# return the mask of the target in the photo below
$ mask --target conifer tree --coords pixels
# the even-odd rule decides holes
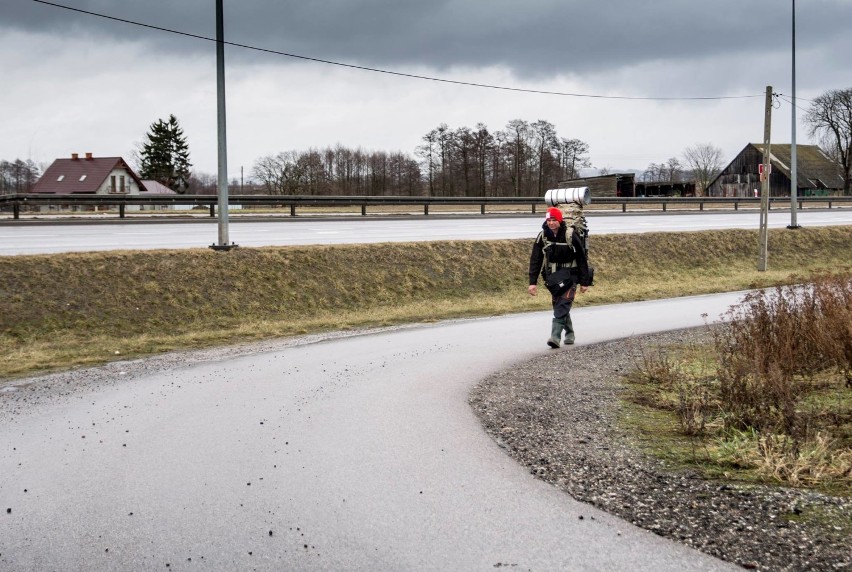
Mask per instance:
[[[180,193],[187,192],[190,174],[189,148],[183,131],[174,115],[170,115],[167,123],[161,119],[151,125],[140,153],[141,164],[140,169],[140,176],[144,179],[154,180]]]

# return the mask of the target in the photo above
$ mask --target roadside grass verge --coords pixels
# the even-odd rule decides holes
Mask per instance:
[[[722,323],[712,326],[712,340],[701,346],[672,346],[645,352],[634,370],[624,377],[628,388],[623,421],[646,450],[674,465],[696,469],[708,477],[756,483],[806,487],[841,496],[852,495],[852,272],[816,275],[808,285],[791,285],[749,294],[740,305],[730,309]],[[852,514],[836,524],[852,532]]]
[[[536,227],[528,240],[460,241],[256,248],[217,252],[207,249],[108,252],[0,257],[0,379],[151,354],[178,349],[208,347],[328,331],[543,310],[550,308],[548,295],[528,296],[526,292],[529,253]],[[592,261],[596,267],[596,286],[576,300],[578,306],[664,298],[788,284],[815,273],[837,270],[852,261],[852,227],[770,229],[769,272],[757,272],[757,231],[739,230],[592,236]]]

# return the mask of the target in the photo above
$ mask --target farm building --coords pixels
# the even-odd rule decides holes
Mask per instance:
[[[574,179],[558,182],[559,188],[588,187],[593,201],[595,197],[635,197],[635,173],[621,173]]]
[[[828,157],[817,145],[797,145],[797,194],[801,196],[842,195],[844,182],[840,165]],[[740,197],[755,196],[760,187],[759,167],[763,161],[763,143],[749,143],[735,158],[708,186],[707,195],[721,197]],[[771,169],[769,183],[771,197],[790,197],[791,181],[791,144],[770,144],[770,159]]]
[[[635,184],[636,196],[641,197],[664,196],[664,197],[677,196],[695,196],[696,186],[695,181],[681,181],[677,182],[657,181],[642,181]]]

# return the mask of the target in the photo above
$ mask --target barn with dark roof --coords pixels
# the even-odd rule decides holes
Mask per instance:
[[[843,195],[844,181],[840,164],[829,157],[816,145],[797,145],[797,196]],[[761,186],[759,168],[763,161],[763,143],[749,143],[735,158],[708,186],[707,196],[730,197],[740,197],[755,196],[755,190],[759,190]],[[791,183],[791,144],[770,144],[770,197],[790,197]]]

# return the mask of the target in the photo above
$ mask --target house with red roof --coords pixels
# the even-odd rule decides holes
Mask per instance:
[[[136,195],[145,191],[145,185],[139,177],[121,157],[93,157],[91,153],[86,153],[83,159],[77,153],[73,153],[70,159],[56,159],[33,187],[31,193],[58,194],[62,195],[83,194],[125,194]]]

